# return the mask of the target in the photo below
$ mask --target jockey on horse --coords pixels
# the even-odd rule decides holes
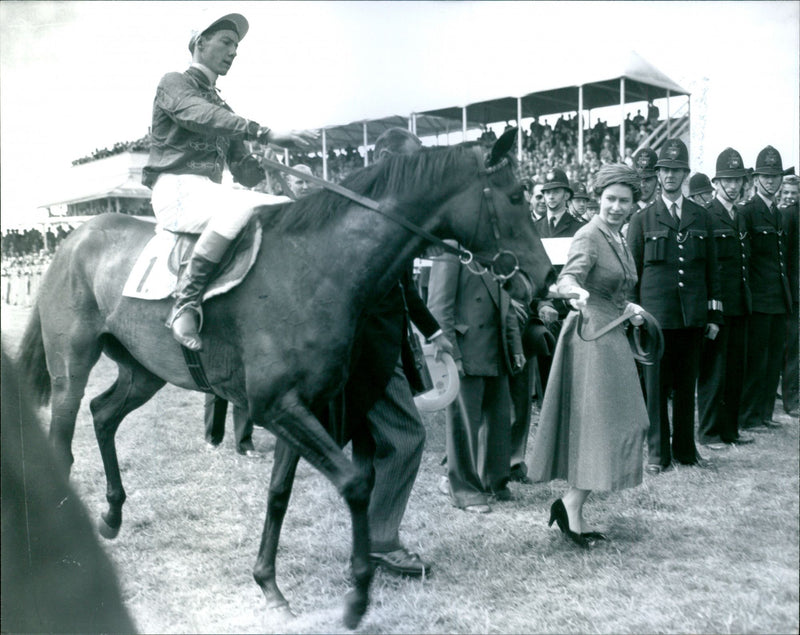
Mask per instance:
[[[180,273],[176,294],[176,301],[167,323],[178,343],[192,350],[202,349],[199,333],[202,323],[202,295],[231,244],[250,218],[255,207],[289,200],[222,184],[222,175],[226,162],[238,183],[249,186],[265,178],[255,158],[249,156],[244,140],[266,144],[306,146],[317,133],[300,132],[278,133],[249,119],[236,115],[218,94],[215,84],[217,77],[226,75],[236,57],[238,45],[250,28],[244,16],[232,12],[193,32],[189,45],[193,62],[184,73],[167,73],[159,83],[153,105],[150,157],[143,171],[143,183],[152,188],[152,205],[159,227],[168,231],[200,234],[188,264]]]

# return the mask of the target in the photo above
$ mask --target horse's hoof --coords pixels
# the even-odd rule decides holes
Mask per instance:
[[[348,629],[353,630],[357,628],[362,618],[366,612],[368,601],[367,597],[362,595],[355,591],[349,591],[346,597],[346,607],[343,620],[345,625]]]
[[[97,524],[98,531],[101,536],[106,539],[111,540],[115,539],[118,535],[120,530],[120,526],[114,527],[110,526],[105,520],[104,518],[101,518]]]
[[[291,609],[287,601],[270,606],[269,605],[265,608],[269,615],[281,621],[287,621],[294,620],[297,616]]]

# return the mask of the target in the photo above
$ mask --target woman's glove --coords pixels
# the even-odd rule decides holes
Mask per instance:
[[[630,317],[628,321],[634,326],[639,326],[644,323],[644,319],[641,314],[644,311],[642,307],[634,303],[629,303],[626,305],[625,312],[634,314]]]
[[[588,291],[576,285],[571,285],[567,287],[558,289],[567,296],[574,296],[567,302],[575,309],[581,311],[586,307],[589,296],[590,295]]]

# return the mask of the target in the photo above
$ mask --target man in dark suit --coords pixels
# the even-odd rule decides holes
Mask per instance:
[[[645,367],[646,394],[650,427],[648,435],[649,456],[647,471],[656,475],[670,466],[673,458],[681,464],[696,465],[704,463],[695,446],[694,431],[695,390],[703,335],[715,340],[722,322],[721,294],[711,222],[707,210],[683,197],[682,186],[689,173],[688,150],[680,139],[669,139],[662,147],[656,167],[662,194],[650,205],[631,217],[627,238],[639,273],[636,302],[656,317],[663,330],[665,346],[661,364]],[[670,422],[668,414],[668,398],[673,393],[672,442],[670,446]]]
[[[455,343],[455,357],[461,381],[458,399],[446,410],[447,442],[448,491],[455,506],[472,513],[490,513],[490,499],[510,500],[511,496],[507,486],[510,466],[510,427],[511,409],[508,376],[524,366],[518,319],[511,307],[511,298],[491,276],[474,274],[451,253],[433,259],[429,287],[428,306],[449,339]],[[519,349],[509,351],[508,342],[518,343]],[[481,440],[480,430],[485,424],[486,438]]]
[[[717,158],[715,175],[713,180],[717,194],[707,207],[711,220],[720,275],[724,321],[715,340],[704,338],[700,362],[698,385],[699,441],[703,446],[713,450],[723,449],[729,444],[753,443],[753,437],[738,432],[738,420],[744,373],[748,316],[753,308],[749,280],[749,259],[750,243],[743,218],[736,204],[744,184],[745,170],[741,155],[732,148],[727,148]]]
[[[741,429],[761,429],[779,426],[772,418],[775,396],[782,367],[787,315],[791,313],[796,288],[791,289],[790,268],[796,266],[797,252],[796,222],[787,226],[784,212],[778,210],[775,199],[780,187],[783,176],[781,156],[775,148],[769,145],[758,154],[754,171],[757,193],[743,205],[742,212],[752,248],[750,264],[753,312],[748,326],[748,344],[741,412],[739,422]]]
[[[372,485],[368,513],[372,562],[396,574],[412,576],[429,575],[432,565],[404,547],[399,537],[399,529],[420,464],[425,440],[425,429],[413,400],[412,387],[417,391],[423,390],[409,344],[409,317],[438,351],[453,351],[452,346],[417,293],[409,270],[383,299],[365,313],[344,396],[346,424],[353,433],[353,461]],[[400,128],[393,128],[384,132],[376,141],[374,155],[379,162],[392,154],[409,154],[419,150],[421,143],[416,136]]]

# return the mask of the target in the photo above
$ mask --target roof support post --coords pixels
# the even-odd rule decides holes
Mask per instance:
[[[289,166],[290,166],[290,161],[289,152],[288,148],[284,148],[284,165]]]
[[[583,153],[584,149],[583,134],[583,85],[579,85],[578,95],[578,146],[577,150],[578,164],[583,165]]]
[[[322,130],[322,152],[323,174],[323,179],[328,180],[327,152],[327,142],[326,131],[324,127]]]
[[[668,138],[671,138],[671,126],[670,103],[670,91],[671,90],[667,89],[666,94],[667,103],[666,107],[667,127],[667,134]]]
[[[517,159],[521,164],[522,158],[522,133],[521,129],[522,109],[522,102],[520,97],[517,97],[517,131],[518,129],[517,138]]]
[[[462,109],[462,142],[466,141],[467,131],[467,108],[465,105]]]
[[[368,158],[368,124],[365,120],[363,123],[363,135],[364,157],[364,167],[367,167],[369,165]]]
[[[415,135],[417,135],[417,124],[416,117],[417,117],[416,113],[412,113],[411,116],[411,123],[412,127],[411,132]]]
[[[620,79],[620,116],[619,139],[619,160],[624,162],[625,154],[625,76]]]

